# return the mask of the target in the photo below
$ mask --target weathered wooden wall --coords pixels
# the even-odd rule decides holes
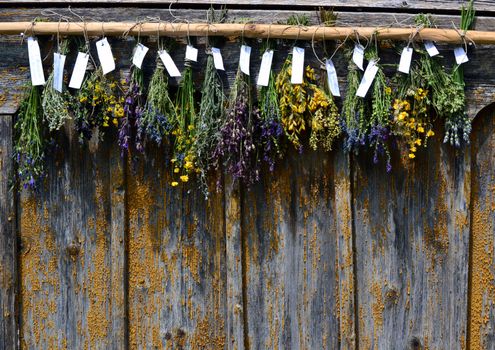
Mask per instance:
[[[113,134],[105,142],[80,145],[68,129],[57,137],[60,145],[48,159],[49,176],[39,195],[24,192],[17,196],[8,189],[14,168],[11,157],[13,124],[22,86],[28,76],[26,47],[19,45],[19,37],[0,37],[0,96],[0,349],[260,349],[495,349],[495,244],[494,211],[495,107],[481,109],[495,100],[495,63],[490,58],[495,48],[486,46],[473,49],[466,70],[470,115],[475,119],[471,145],[459,151],[442,144],[438,136],[414,162],[402,163],[394,150],[392,174],[371,163],[371,155],[347,155],[339,147],[330,153],[310,152],[289,154],[273,173],[264,172],[261,182],[248,191],[227,177],[220,176],[221,191],[207,201],[194,187],[170,188],[171,169],[164,163],[166,149],[149,148],[146,156],[121,158]],[[376,25],[411,19],[405,9],[432,9],[439,24],[449,26],[451,20],[457,20],[458,1],[381,1],[379,10],[366,1],[339,2],[341,23]],[[143,6],[108,8],[109,1],[74,9],[88,18],[131,21],[150,14],[169,21],[168,4]],[[294,12],[239,8],[230,11],[229,18],[268,22],[285,18]],[[12,0],[9,7],[0,8],[0,21],[29,20],[41,13],[36,0],[29,9],[19,9]],[[495,2],[479,1],[478,29],[495,30]],[[133,40],[112,40],[120,74],[126,73]],[[229,40],[223,48],[227,72],[225,79],[227,87],[237,64],[238,43]],[[194,20],[205,20],[204,4],[197,2],[193,10],[177,9],[175,15]],[[345,61],[340,54],[335,58],[340,78],[345,77]],[[289,48],[279,46],[275,66],[279,68]],[[254,43],[253,68],[259,65],[259,43]],[[262,1],[262,5],[272,9],[287,1]],[[312,1],[295,8],[303,12],[320,2]],[[318,66],[308,46],[307,60]],[[145,70],[152,71],[153,59],[147,59]],[[372,12],[354,12],[358,4]],[[398,60],[389,51],[383,60]],[[183,52],[174,53],[181,65]],[[317,24],[315,12],[307,12]],[[66,8],[51,8],[65,14]],[[43,53],[49,53],[49,39]]]

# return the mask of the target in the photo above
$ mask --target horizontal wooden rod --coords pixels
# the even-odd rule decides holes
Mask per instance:
[[[120,36],[125,33],[136,36],[156,36],[158,32],[164,36],[178,37],[195,36],[216,36],[235,37],[242,36],[250,38],[276,38],[310,40],[341,40],[350,37],[370,38],[375,32],[379,39],[398,40],[409,40],[412,35],[415,40],[429,40],[446,43],[464,43],[459,31],[452,29],[426,28],[418,30],[414,28],[401,28],[351,27],[295,26],[275,24],[250,24],[228,23],[217,24],[197,23],[153,23],[147,22],[139,24],[128,22],[73,22],[69,23],[49,22],[0,22],[0,34],[8,34],[12,35],[24,33],[28,35],[46,35],[59,33],[63,35],[82,35],[85,27],[88,36]],[[495,31],[466,31],[465,37],[468,42],[473,42],[477,44],[495,44]]]

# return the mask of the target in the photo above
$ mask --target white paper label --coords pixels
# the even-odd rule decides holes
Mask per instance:
[[[407,74],[409,74],[412,58],[413,52],[413,48],[409,47],[405,47],[402,52],[399,65],[398,71]]]
[[[63,84],[63,78],[64,68],[66,57],[66,56],[59,53],[54,53],[53,74],[53,87],[56,91],[61,92],[62,92]]]
[[[259,74],[258,76],[257,85],[262,86],[268,86],[270,75],[273,58],[273,55],[274,51],[272,50],[268,50],[266,51],[265,51],[262,57]]]
[[[115,69],[115,61],[109,44],[107,38],[104,38],[96,42],[97,51],[100,62],[101,67],[102,67],[103,74],[107,74]]]
[[[81,86],[86,72],[86,71],[89,59],[89,54],[87,53],[79,52],[74,67],[69,84],[69,88],[80,89]]]
[[[354,48],[352,59],[353,61],[359,69],[364,70],[363,66],[364,58],[364,48],[362,45],[358,44],[356,44]]]
[[[168,52],[164,50],[160,50],[162,51],[159,51],[159,55],[167,71],[171,77],[179,77],[182,75],[181,74]]]
[[[186,48],[185,59],[191,61],[197,62],[198,53],[198,49],[190,45],[187,45]]]
[[[242,45],[241,47],[240,56],[240,60],[239,62],[241,71],[246,75],[250,75],[250,60],[251,48],[250,46]]]
[[[376,65],[376,61],[372,60],[368,63],[361,82],[358,88],[356,95],[363,98],[365,97],[375,77],[378,70],[378,66]]]
[[[149,49],[149,48],[140,43],[138,43],[135,48],[133,57],[132,62],[137,68],[141,69],[144,58]]]
[[[303,80],[304,68],[304,56],[305,52],[304,48],[296,47],[294,47],[293,50],[292,64],[292,68],[291,83],[294,84],[302,84]]]
[[[40,50],[39,45],[37,40],[32,37],[27,38],[28,48],[28,52],[31,78],[33,86],[44,85],[45,81]]]
[[[454,49],[454,53],[457,64],[460,65],[469,61],[467,54],[463,47],[457,47]]]
[[[338,79],[335,67],[331,59],[327,59],[325,64],[327,73],[327,78],[330,91],[332,95],[336,97],[340,97],[340,91],[339,86]]]
[[[430,57],[433,57],[439,54],[439,52],[435,45],[432,41],[425,41],[424,44],[424,46]]]
[[[215,68],[218,70],[225,70],[224,67],[220,49],[212,47],[211,49],[214,61]]]

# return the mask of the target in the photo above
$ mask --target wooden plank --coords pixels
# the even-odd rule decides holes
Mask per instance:
[[[246,343],[245,335],[247,331],[245,321],[248,316],[245,308],[247,300],[245,300],[243,295],[245,270],[245,252],[243,248],[242,213],[241,188],[238,182],[234,182],[230,176],[224,175],[225,186],[225,227],[227,266],[227,327],[227,349],[249,349],[249,345],[245,347]]]
[[[227,333],[226,246],[224,232],[224,206],[223,193],[214,193],[207,203],[204,199],[203,194],[191,185],[177,188],[170,186],[173,172],[164,155],[168,150],[150,147],[144,159],[136,154],[129,157],[127,183],[127,195],[129,222],[129,348],[134,349],[221,349],[226,347]]]
[[[22,250],[20,254],[22,310],[21,345],[25,348],[107,348],[122,349],[125,339],[112,337],[121,335],[125,305],[120,292],[124,282],[124,270],[119,270],[119,259],[112,248],[112,241],[121,235],[119,225],[112,220],[122,220],[123,200],[115,195],[114,186],[119,186],[121,166],[117,167],[109,158],[115,156],[114,143],[93,141],[87,146],[80,146],[75,135],[61,133],[58,140],[60,147],[51,152],[47,161],[48,173],[47,179],[39,194],[23,193],[19,207],[20,235],[22,242]]]
[[[495,144],[495,124],[493,120],[495,109],[492,105],[478,114],[474,124],[472,155],[472,186],[471,247],[470,288],[469,348],[473,350],[490,349],[495,349],[495,257],[495,230],[494,219],[495,203],[494,190],[495,176],[493,172]]]
[[[416,159],[399,161],[395,151],[391,175],[385,173],[385,165],[372,165],[372,154],[362,154],[355,161],[353,185],[355,222],[356,258],[359,328],[359,348],[368,349],[465,349],[467,344],[467,323],[469,243],[470,156],[469,147],[462,151],[440,144],[439,136],[435,136],[429,143],[428,151],[419,153]]]
[[[18,349],[19,342],[18,333],[18,272],[17,255],[18,249],[15,225],[16,221],[14,203],[14,198],[15,192],[10,190],[10,182],[13,178],[14,174],[12,155],[12,146],[13,117],[10,115],[0,115],[0,224],[0,350]]]
[[[175,7],[201,6],[206,7],[211,4],[220,5],[228,5],[229,7],[248,6],[267,6],[272,7],[281,6],[279,7],[288,6],[295,8],[301,7],[303,8],[323,6],[331,6],[337,8],[347,8],[351,9],[374,8],[402,10],[426,10],[434,12],[459,10],[464,1],[458,0],[451,1],[445,0],[409,0],[405,1],[383,0],[374,1],[370,0],[358,0],[351,2],[344,0],[334,0],[330,5],[327,1],[321,0],[305,0],[304,2],[295,0],[250,0],[240,3],[234,0],[224,0],[220,1],[200,0],[195,1],[187,0],[178,0],[173,2]],[[80,4],[96,6],[98,5],[127,4],[138,4],[141,6],[147,4],[160,5],[168,7],[171,2],[165,2],[158,0],[148,0],[144,1],[132,0],[95,0],[91,1],[83,0],[32,0],[28,1],[20,0],[0,0],[0,3],[19,4],[32,4],[36,5],[45,4]],[[475,4],[477,11],[494,11],[495,2],[492,0],[476,0]]]
[[[242,226],[245,238],[246,270],[246,282],[248,342],[251,349],[335,349],[340,347],[346,349],[354,347],[353,280],[352,273],[353,265],[350,227],[342,227],[350,222],[349,191],[342,193],[350,183],[344,177],[349,174],[345,169],[346,161],[338,160],[337,152],[330,154],[307,152],[302,156],[293,153],[272,173],[267,172],[259,184],[246,193],[243,204]],[[337,199],[343,193],[343,198]]]

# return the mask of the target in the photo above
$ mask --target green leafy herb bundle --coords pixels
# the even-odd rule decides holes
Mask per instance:
[[[44,119],[47,124],[50,131],[58,130],[63,126],[66,121],[71,119],[71,115],[69,111],[69,97],[66,91],[59,92],[53,87],[54,73],[52,70],[47,80],[43,91],[42,98],[43,115]],[[69,40],[66,39],[61,42],[59,49],[61,54],[67,55],[69,48]]]
[[[14,151],[14,159],[17,165],[17,173],[20,185],[26,188],[35,189],[44,174],[44,163],[46,142],[44,138],[44,130],[41,91],[41,87],[37,86],[31,86],[29,93],[21,104],[17,120],[14,127],[15,138]]]
[[[149,83],[146,103],[138,126],[138,137],[143,141],[150,140],[160,145],[165,137],[172,131],[175,120],[177,119],[175,106],[170,96],[169,92],[168,77],[166,76],[165,69],[162,62],[157,55],[156,62],[156,67]]]

